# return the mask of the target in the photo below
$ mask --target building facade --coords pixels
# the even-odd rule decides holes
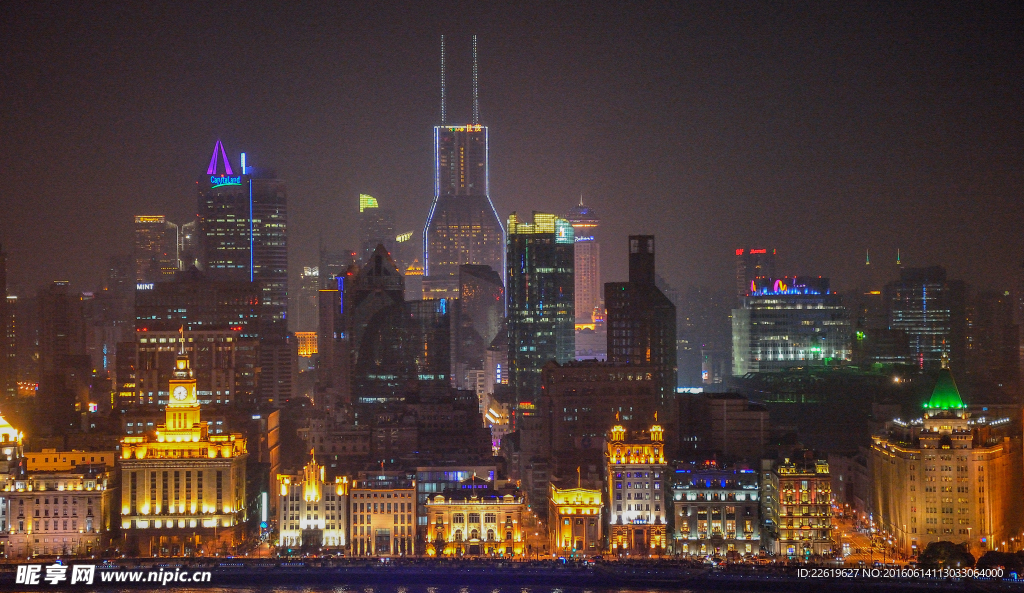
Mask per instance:
[[[277,518],[279,539],[278,547],[285,550],[308,552],[326,548],[345,548],[348,544],[348,524],[347,520],[349,487],[349,478],[340,476],[331,481],[326,480],[324,466],[317,464],[315,458],[311,459],[299,474],[278,474],[279,497]]]
[[[351,488],[350,509],[351,538],[350,555],[355,556],[404,556],[416,554],[416,524],[417,510],[416,481],[399,476],[389,475],[367,474],[354,481]]]
[[[42,555],[81,556],[99,554],[109,545],[113,518],[116,514],[115,485],[112,474],[104,464],[78,466],[66,471],[31,471],[9,477],[2,493],[4,504],[7,534],[6,558],[21,559]]]
[[[494,483],[474,476],[441,494],[428,498],[426,505],[427,529],[427,554],[433,556],[480,556],[514,558],[524,554],[525,540],[523,530],[523,516],[526,509],[525,497],[516,489],[500,491],[494,489]]]
[[[658,406],[665,411],[667,424],[675,424],[677,375],[676,310],[674,305],[656,285],[655,264],[655,241],[653,236],[635,235],[629,237],[629,282],[605,283],[605,298],[607,309],[607,353],[609,362],[653,365],[657,367],[656,376]]]
[[[1022,448],[1019,435],[1010,435],[1010,419],[973,418],[964,404],[951,373],[943,369],[921,419],[908,421],[892,420],[884,433],[874,436],[868,465],[873,473],[872,505],[877,522],[883,531],[893,537],[899,550],[906,555],[918,554],[930,543],[940,541],[965,542],[976,556],[1000,547],[1000,543],[1022,532],[1020,485],[1024,478],[1022,467]]]
[[[835,545],[832,518],[830,473],[827,461],[810,458],[798,459],[785,458],[782,462],[766,460],[762,463],[762,493],[761,497],[762,535],[764,547],[768,553],[789,558],[829,557],[835,553]]]
[[[528,415],[537,403],[540,393],[542,366],[552,359],[563,364],[575,358],[574,270],[574,247],[573,230],[569,222],[554,215],[534,212],[532,224],[521,220],[514,212],[508,219],[507,276],[508,380],[517,408],[515,413]]]
[[[680,555],[725,557],[734,554],[744,556],[757,555],[761,552],[759,506],[759,483],[757,469],[724,469],[714,462],[676,469],[672,492],[675,531],[673,535],[674,553]]]
[[[609,541],[612,554],[635,556],[663,555],[667,549],[668,505],[669,501],[667,468],[664,451],[665,445],[663,428],[657,424],[628,438],[626,429],[622,424],[611,427],[606,451],[609,497]]]
[[[232,554],[244,537],[242,525],[246,518],[246,439],[239,433],[211,435],[205,422],[201,419],[196,380],[192,374],[182,335],[175,375],[169,382],[170,400],[165,409],[165,421],[153,433],[123,437],[121,455],[121,527],[128,553],[146,556]]]
[[[172,278],[180,266],[178,249],[179,245],[178,226],[167,221],[164,215],[135,215],[134,220],[134,241],[133,256],[135,264],[135,279],[137,283],[150,283],[163,281]]]
[[[601,554],[605,548],[604,529],[603,497],[600,491],[580,487],[560,489],[552,484],[550,500],[548,502],[548,531],[551,553],[562,556]]]
[[[965,372],[967,333],[967,290],[965,282],[947,279],[946,270],[938,265],[934,267],[900,269],[900,279],[886,285],[883,294],[890,330],[902,331],[906,336],[911,363],[924,371],[934,371],[948,367],[958,374]]]
[[[733,375],[740,376],[750,373],[774,372],[794,367],[837,365],[852,361],[851,333],[849,317],[840,295],[829,292],[829,279],[817,277],[790,277],[756,280],[754,290],[741,300],[741,308],[733,310]]]

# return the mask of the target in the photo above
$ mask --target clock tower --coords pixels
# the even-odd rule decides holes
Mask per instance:
[[[184,337],[182,333],[180,350],[176,360],[173,378],[169,382],[169,399],[165,411],[166,415],[165,436],[166,440],[178,440],[174,437],[186,436],[183,440],[193,440],[188,438],[200,423],[200,409],[197,397],[197,382],[190,367],[190,362],[184,348]]]

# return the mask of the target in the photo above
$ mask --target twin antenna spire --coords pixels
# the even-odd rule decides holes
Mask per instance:
[[[472,124],[479,125],[479,104],[478,81],[478,68],[477,35],[472,35],[472,97],[473,101]],[[446,104],[447,100],[446,83],[446,60],[445,39],[444,35],[441,35],[441,59],[440,63],[441,83],[441,125],[447,124],[447,117]]]

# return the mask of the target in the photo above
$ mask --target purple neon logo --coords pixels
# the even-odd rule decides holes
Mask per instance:
[[[232,169],[222,142],[218,139],[216,142],[210,163],[207,173],[209,175],[217,175],[217,166],[218,154],[220,154],[226,175],[233,175],[233,170]]]

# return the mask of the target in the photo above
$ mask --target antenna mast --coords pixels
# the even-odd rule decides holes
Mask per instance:
[[[479,124],[479,108],[478,85],[478,65],[477,42],[477,35],[472,35],[472,84],[473,106],[473,118],[472,123],[475,125]]]
[[[445,42],[444,35],[441,35],[441,60],[440,64],[441,82],[441,108],[440,117],[442,126],[446,123],[446,81],[445,58]]]

